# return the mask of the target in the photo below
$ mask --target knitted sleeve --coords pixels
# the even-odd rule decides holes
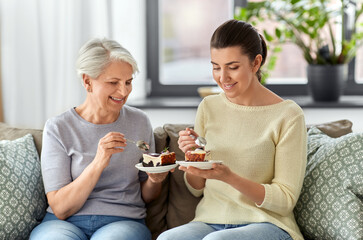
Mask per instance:
[[[276,146],[274,171],[275,173],[273,178],[271,184],[264,184],[265,192],[265,198],[262,204],[257,206],[279,214],[283,216],[290,214],[295,206],[299,196],[303,182],[306,165],[306,158],[307,140],[305,122],[303,114],[300,114],[282,127],[279,140]]]

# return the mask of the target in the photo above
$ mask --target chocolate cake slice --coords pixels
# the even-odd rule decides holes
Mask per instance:
[[[167,151],[166,152],[158,153],[149,153],[143,154],[143,161],[142,163],[144,167],[153,167],[169,165],[174,164],[176,161],[176,157],[175,152],[171,152]]]

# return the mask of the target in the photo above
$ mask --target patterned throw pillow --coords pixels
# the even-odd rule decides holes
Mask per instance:
[[[338,138],[331,138],[323,133],[318,129],[314,127],[308,131],[308,160],[306,173],[301,194],[294,211],[296,219],[301,231],[306,238],[313,239],[335,240],[339,239],[354,240],[363,240],[363,133],[351,133]]]
[[[46,202],[41,175],[41,171],[39,157],[31,134],[28,134],[23,137],[12,141],[6,140],[0,141],[0,239],[28,239],[31,231],[41,220],[44,217],[46,209]]]

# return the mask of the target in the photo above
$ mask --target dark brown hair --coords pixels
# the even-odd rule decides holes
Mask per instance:
[[[210,44],[210,48],[214,48],[219,49],[223,48],[239,46],[241,48],[242,54],[246,54],[250,60],[252,62],[259,53],[262,57],[261,67],[265,62],[267,55],[267,46],[265,41],[262,35],[258,33],[256,29],[250,24],[245,22],[232,19],[224,23],[217,28],[213,34],[211,38]],[[261,80],[261,70],[259,69],[256,74],[260,82]]]

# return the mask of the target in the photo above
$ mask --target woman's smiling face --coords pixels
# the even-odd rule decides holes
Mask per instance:
[[[128,63],[120,61],[116,61],[110,63],[105,69],[103,73],[96,79],[91,78],[92,90],[93,103],[97,105],[93,107],[99,108],[106,111],[110,113],[116,113],[118,114],[122,107],[126,102],[128,97],[132,90],[132,86],[133,74],[132,66]]]
[[[243,55],[240,46],[232,47],[222,48],[218,49],[214,48],[211,49],[211,62],[213,66],[213,77],[217,84],[222,88],[225,93],[227,97],[231,102],[238,103],[240,98],[244,96],[248,96],[250,88],[252,84],[258,83],[256,73],[259,68],[260,62],[256,62],[257,56],[254,62],[250,61],[247,55]]]

